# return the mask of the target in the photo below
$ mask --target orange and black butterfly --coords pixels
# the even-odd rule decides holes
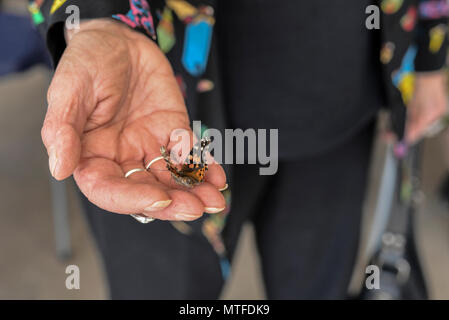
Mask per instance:
[[[161,149],[161,154],[166,162],[167,167],[176,183],[188,187],[193,187],[203,182],[205,177],[205,174],[208,169],[207,162],[203,161],[204,157],[203,155],[207,150],[208,146],[211,141],[209,138],[202,138],[200,142],[194,145],[187,158],[185,162],[180,169],[174,165],[170,159],[170,155],[166,148],[162,146]]]

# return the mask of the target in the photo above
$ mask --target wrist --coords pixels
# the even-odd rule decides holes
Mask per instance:
[[[440,87],[440,86],[444,88],[446,87],[447,75],[445,71],[446,70],[438,70],[440,71],[428,72],[420,72],[416,74],[416,87],[419,88],[423,86]]]
[[[416,72],[416,80],[421,81],[440,81],[445,80],[446,76],[446,71],[445,69],[441,69],[441,70],[425,72]]]

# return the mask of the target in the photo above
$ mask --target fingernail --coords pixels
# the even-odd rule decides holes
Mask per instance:
[[[226,207],[220,208],[206,207],[205,210],[205,212],[210,213],[218,213],[224,210],[225,208]]]
[[[220,192],[224,191],[228,189],[228,185],[226,182],[226,184],[223,188],[219,189]]]
[[[201,216],[196,215],[182,214],[176,214],[175,217],[176,220],[179,220],[188,221],[197,219]]]
[[[57,169],[58,169],[58,159],[56,151],[54,147],[53,146],[50,150],[49,155],[49,165],[50,171],[53,177],[55,177]]]
[[[169,200],[158,201],[154,203],[150,206],[144,209],[144,212],[152,212],[160,210],[167,207],[171,204],[172,200],[169,199]]]

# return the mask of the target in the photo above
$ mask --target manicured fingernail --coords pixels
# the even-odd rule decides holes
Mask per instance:
[[[176,214],[175,217],[176,220],[188,221],[197,219],[201,216],[196,215],[182,214]]]
[[[49,165],[50,171],[53,177],[55,177],[57,169],[58,169],[58,159],[57,154],[55,148],[51,147],[49,153]]]
[[[169,200],[158,201],[154,203],[150,206],[144,209],[144,212],[152,212],[157,211],[163,209],[167,207],[171,204],[172,200],[169,199]]]
[[[223,188],[219,189],[220,192],[224,191],[228,189],[228,184],[226,184]]]
[[[205,212],[210,213],[218,213],[224,210],[225,208],[226,207],[220,208],[206,207],[205,210]]]

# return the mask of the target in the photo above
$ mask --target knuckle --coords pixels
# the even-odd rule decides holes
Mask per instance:
[[[48,147],[50,143],[51,137],[51,125],[49,121],[47,120],[46,120],[43,125],[41,129],[41,138],[45,146]]]
[[[58,78],[56,77],[55,77],[50,84],[50,85],[47,91],[47,101],[50,106],[57,98],[61,93],[58,87],[60,87]]]
[[[71,100],[75,100],[79,97],[79,93],[81,93],[85,82],[78,76],[69,76],[62,72],[55,75],[47,91],[47,101],[49,106],[55,104],[62,103],[66,104],[71,102]]]

